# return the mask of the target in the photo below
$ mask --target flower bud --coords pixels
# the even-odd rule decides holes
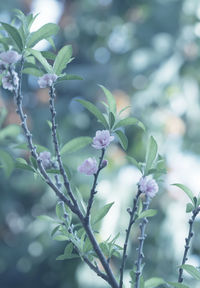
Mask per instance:
[[[95,158],[89,158],[87,159],[78,167],[78,171],[81,173],[88,175],[92,175],[96,173],[98,169],[97,162]]]
[[[105,168],[108,164],[108,161],[105,159],[104,159],[101,164],[101,169]]]
[[[45,169],[47,169],[51,168],[52,165],[51,160],[51,153],[47,151],[43,151],[45,152],[41,152],[39,155],[39,157],[42,161],[42,163]]]

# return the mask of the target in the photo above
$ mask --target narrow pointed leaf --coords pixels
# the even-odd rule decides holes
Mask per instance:
[[[116,130],[115,132],[117,135],[119,139],[121,145],[124,150],[127,150],[128,144],[128,140],[125,134],[120,130]]]
[[[56,82],[59,82],[67,80],[83,80],[83,78],[77,75],[67,74],[66,75],[59,77]]]
[[[48,23],[43,26],[38,30],[34,32],[31,33],[27,44],[28,47],[32,47],[36,45],[38,42],[51,36],[57,34],[57,33],[59,30],[59,26],[56,24],[52,23]]]
[[[138,219],[144,218],[151,217],[155,216],[157,214],[157,210],[153,209],[148,209],[150,210],[143,211],[138,217]]]
[[[59,51],[54,63],[53,67],[54,71],[55,74],[59,76],[66,67],[69,62],[70,62],[72,55],[72,46],[70,45],[66,45]]]
[[[182,268],[186,271],[194,278],[197,280],[200,280],[200,271],[198,270],[193,266],[188,264],[183,264],[185,265],[179,266]]]
[[[144,287],[147,288],[155,288],[162,284],[165,284],[166,283],[164,279],[156,277],[152,277],[154,278],[151,278],[145,281],[145,283]]]
[[[97,223],[103,218],[104,218],[109,211],[112,206],[115,203],[113,202],[108,204],[107,204],[103,207],[100,209],[94,211],[94,209],[91,214],[93,215],[91,215],[92,223],[93,225]]]
[[[16,44],[17,46],[20,50],[21,52],[23,48],[23,44],[20,34],[16,28],[9,24],[2,22],[0,22],[3,27],[6,31]]]
[[[103,125],[106,129],[109,129],[109,126],[104,116],[101,112],[95,105],[88,101],[80,99],[75,100],[78,101],[80,103],[95,116]]]
[[[178,288],[190,288],[188,286],[182,283],[172,282],[167,282],[171,287]]]
[[[99,85],[104,92],[107,99],[108,105],[109,107],[109,111],[113,113],[115,116],[116,112],[116,101],[114,97],[110,91],[102,85]]]
[[[175,186],[176,186],[181,189],[181,190],[185,192],[185,193],[189,198],[193,204],[195,204],[194,201],[194,196],[192,191],[186,186],[182,184],[174,183],[176,184],[171,184]]]
[[[28,50],[42,65],[48,73],[53,73],[53,69],[52,67],[42,55],[41,52],[38,51],[33,49],[28,49]]]
[[[65,153],[70,153],[75,152],[83,148],[88,145],[92,142],[92,138],[90,137],[79,137],[75,138],[66,143],[62,148],[60,152],[62,156]]]
[[[145,127],[143,123],[137,119],[133,117],[127,117],[127,118],[120,120],[114,127],[114,129],[116,129],[120,127],[130,126],[131,125],[135,125],[143,129],[144,131],[145,129]]]
[[[7,178],[8,177],[11,175],[11,174],[14,168],[14,162],[12,157],[6,152],[0,149],[0,162],[2,165],[2,167]]]
[[[157,151],[158,149],[157,144],[153,136],[150,136],[147,148],[146,159],[146,166],[145,173],[147,173],[152,167],[152,165],[157,156]]]

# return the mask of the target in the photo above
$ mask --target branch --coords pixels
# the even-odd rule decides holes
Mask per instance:
[[[192,211],[192,216],[188,223],[189,223],[189,230],[187,238],[185,238],[185,248],[183,257],[181,266],[182,265],[184,265],[188,259],[187,256],[188,252],[190,248],[190,243],[192,238],[194,234],[192,230],[193,230],[193,225],[196,217],[200,211],[200,208],[198,207]],[[181,268],[179,268],[178,284],[183,282],[183,269]]]
[[[27,116],[24,112],[22,107],[22,103],[23,97],[21,92],[22,72],[24,64],[24,57],[22,57],[18,77],[19,75],[19,86],[14,89],[14,94],[17,107],[16,111],[19,116],[21,120],[21,125],[27,140],[28,146],[31,152],[31,155],[37,160],[38,168],[45,181],[53,190],[59,199],[63,201],[71,210],[75,214],[78,216],[85,230],[100,261],[108,277],[107,282],[114,288],[118,288],[118,285],[114,276],[106,260],[106,259],[97,242],[92,231],[91,227],[85,224],[85,219],[77,204],[75,199],[73,198],[73,194],[70,194],[70,187],[66,176],[65,180],[65,184],[68,192],[71,197],[70,201],[58,188],[52,181],[46,172],[42,164],[42,162],[36,150],[36,146],[33,143],[32,139],[32,135],[29,130],[27,124]],[[13,80],[13,75],[11,67],[8,68]],[[62,171],[64,176],[66,171]],[[14,85],[14,80],[13,83]]]
[[[122,262],[120,270],[120,283],[119,288],[122,288],[123,286],[123,276],[125,265],[126,260],[127,256],[127,248],[130,234],[132,226],[133,225],[135,221],[135,217],[134,217],[136,212],[137,212],[138,205],[138,201],[140,194],[141,196],[141,191],[140,193],[139,189],[134,199],[133,200],[133,207],[131,211],[129,209],[128,211],[130,215],[130,219],[129,221],[128,228],[126,230],[126,235],[123,250]]]
[[[91,209],[94,199],[94,197],[97,192],[95,189],[96,189],[98,177],[100,172],[102,168],[102,162],[104,157],[105,151],[105,149],[102,149],[102,151],[101,155],[99,159],[99,163],[97,172],[94,175],[94,180],[92,188],[90,193],[90,197],[88,201],[87,211],[86,213],[85,220],[88,225],[89,222],[89,218]]]
[[[143,248],[144,244],[144,241],[146,237],[145,231],[146,225],[148,222],[147,218],[144,218],[140,224],[139,227],[140,225],[141,234],[139,238],[138,236],[139,241],[138,254],[136,264],[136,273],[135,271],[136,277],[135,284],[135,288],[139,288],[139,283],[141,272],[142,259],[144,258]],[[145,196],[145,202],[143,204],[143,211],[149,210],[148,209],[150,203],[150,200],[148,196]]]
[[[49,90],[50,99],[49,100],[49,106],[51,114],[52,131],[52,135],[54,146],[55,152],[59,167],[60,172],[63,178],[64,184],[65,187],[69,196],[72,201],[74,206],[79,210],[81,210],[78,208],[78,204],[71,190],[69,181],[68,180],[67,175],[64,168],[61,157],[60,152],[56,129],[57,129],[56,119],[55,100],[56,95],[54,86],[51,86]]]

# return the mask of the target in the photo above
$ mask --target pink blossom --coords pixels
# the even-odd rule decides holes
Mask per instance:
[[[21,58],[21,57],[22,56],[15,51],[11,50],[9,51],[8,51],[0,53],[0,59],[6,64],[14,64],[18,62]]]
[[[52,165],[51,160],[51,153],[47,151],[43,151],[45,152],[41,152],[39,155],[39,157],[42,161],[42,163],[45,169],[51,168]]]
[[[16,88],[18,87],[19,81],[18,74],[14,71],[12,71],[12,77],[10,73],[8,73],[4,76],[2,78],[2,84],[3,88],[8,90],[12,91]]]
[[[93,138],[93,142],[92,146],[96,149],[102,149],[107,147],[110,143],[110,142],[114,140],[114,136],[111,136],[109,130],[104,130],[100,131],[100,130],[96,132],[96,136]]]
[[[81,173],[88,175],[92,175],[96,173],[98,169],[98,167],[97,162],[95,158],[89,158],[87,159],[78,167],[78,171]]]
[[[51,87],[56,80],[57,79],[57,75],[55,74],[44,74],[43,76],[38,79],[38,83],[40,87],[40,88],[44,88]]]
[[[154,179],[150,179],[147,177],[142,177],[139,182],[138,184],[139,190],[143,193],[144,193],[151,198],[153,198],[157,193],[159,189],[158,185]]]

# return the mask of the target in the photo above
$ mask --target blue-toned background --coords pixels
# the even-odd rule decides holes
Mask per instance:
[[[185,213],[186,199],[182,192],[169,185],[178,182],[187,185],[197,194],[200,190],[200,135],[199,130],[200,120],[199,89],[200,75],[199,71],[200,3],[195,0],[145,0],[81,0],[66,1],[46,0],[28,0],[14,1],[0,1],[0,20],[9,23],[15,7],[26,13],[40,13],[33,29],[37,29],[42,25],[48,22],[58,23],[61,28],[55,42],[58,49],[67,44],[72,44],[75,58],[68,68],[68,73],[81,75],[84,81],[68,81],[58,86],[57,93],[57,105],[59,128],[62,143],[76,136],[94,136],[96,130],[102,128],[91,115],[84,110],[73,98],[80,97],[91,101],[103,109],[101,102],[103,95],[97,84],[102,84],[112,91],[115,97],[119,110],[128,104],[132,107],[123,115],[133,115],[145,123],[148,131],[154,135],[159,145],[159,152],[166,157],[168,173],[164,182],[160,184],[160,193],[151,206],[158,209],[158,214],[149,222],[148,231],[149,237],[145,244],[145,278],[156,276],[173,281],[177,280],[177,266],[181,261],[187,228],[187,217]],[[50,227],[44,222],[37,220],[37,216],[43,214],[54,215],[56,199],[50,190],[30,173],[17,170],[8,179],[2,170],[0,173],[0,288],[23,288],[27,287],[50,288],[106,287],[104,283],[78,260],[64,261],[55,261],[56,257],[64,251],[64,243],[54,241],[50,236]],[[119,245],[123,240],[125,227],[128,217],[126,211],[136,190],[136,184],[140,176],[139,172],[127,163],[124,153],[116,141],[108,150],[109,165],[103,173],[99,183],[98,205],[109,202],[116,201],[110,213],[103,223],[100,236],[105,240],[112,232],[114,236],[120,231]],[[26,76],[24,80],[24,103],[29,119],[29,126],[34,131],[34,141],[51,149],[50,131],[46,122],[49,118],[48,105],[48,90],[38,88],[37,78]],[[126,129],[129,142],[128,153],[140,161],[144,160],[146,135],[137,128],[130,127]],[[66,156],[64,160],[72,169],[75,180],[79,185],[84,196],[88,195],[88,178],[77,175],[76,168],[84,158],[95,152],[89,147],[78,154]],[[8,114],[2,127],[19,122],[11,94],[0,90],[0,108],[6,107]],[[199,221],[195,227],[197,233],[194,238],[189,261],[196,266],[200,266],[199,250]],[[23,142],[23,136],[18,134],[17,138],[0,139],[0,147],[16,155],[22,153],[14,148],[16,142]],[[132,237],[127,267],[131,269],[137,245],[136,233]],[[47,42],[39,44],[38,49],[50,49]],[[191,287],[199,287],[198,283],[192,281],[188,277],[188,282]],[[112,265],[117,267],[118,262],[114,258]],[[21,154],[17,157],[27,157]]]

